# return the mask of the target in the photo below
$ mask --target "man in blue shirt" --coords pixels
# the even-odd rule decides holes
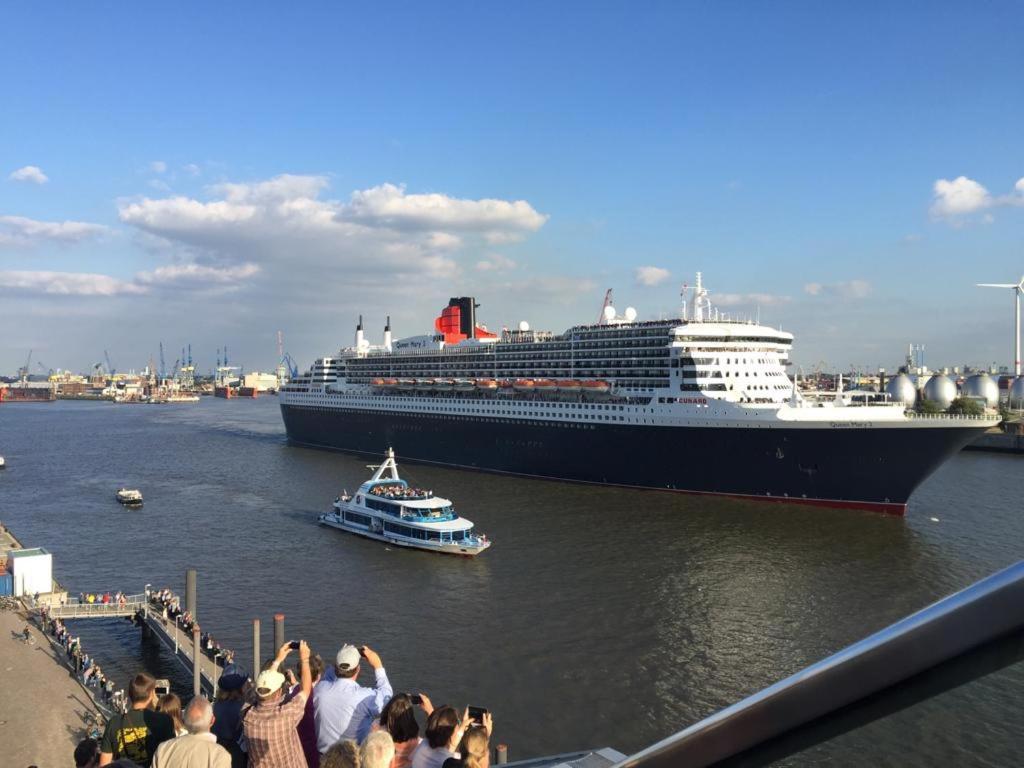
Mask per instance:
[[[337,653],[335,665],[327,670],[313,691],[314,711],[318,751],[323,754],[340,739],[352,739],[360,744],[370,732],[372,724],[392,696],[393,692],[379,655],[367,646],[356,647],[345,644]],[[375,683],[373,688],[360,686],[357,681],[362,658],[374,669]]]

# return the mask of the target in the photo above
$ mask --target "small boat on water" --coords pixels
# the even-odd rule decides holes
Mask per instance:
[[[432,491],[412,487],[399,476],[393,450],[389,447],[384,464],[368,467],[376,472],[353,494],[344,493],[334,501],[332,511],[318,515],[318,523],[369,538],[400,546],[453,555],[474,556],[489,548],[491,543],[484,534],[475,533],[473,522],[456,513],[451,501],[434,495]]]
[[[140,491],[136,489],[121,488],[116,493],[116,500],[120,503],[126,506],[142,506],[143,502],[143,497]]]

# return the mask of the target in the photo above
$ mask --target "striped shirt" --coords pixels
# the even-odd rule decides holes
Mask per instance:
[[[306,768],[307,764],[296,728],[305,711],[306,696],[300,691],[292,697],[271,702],[262,702],[248,709],[243,715],[243,726],[248,745],[250,768]]]

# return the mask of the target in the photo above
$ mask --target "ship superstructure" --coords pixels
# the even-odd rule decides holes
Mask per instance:
[[[435,322],[434,332],[393,341],[389,320],[381,346],[368,343],[360,320],[353,346],[321,359],[281,389],[281,408],[289,439],[295,443],[361,453],[379,453],[392,444],[408,460],[567,480],[867,508],[901,513],[911,493],[926,476],[980,432],[998,422],[998,417],[919,416],[883,396],[853,400],[840,392],[831,398],[810,400],[799,393],[787,373],[793,334],[751,321],[728,320],[713,308],[699,275],[690,306],[673,319],[640,322],[631,308],[621,316],[607,304],[598,323],[572,327],[560,335],[521,327],[494,333],[476,322],[476,302],[470,297],[453,298]]]

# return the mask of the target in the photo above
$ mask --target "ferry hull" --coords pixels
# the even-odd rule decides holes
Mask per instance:
[[[428,414],[383,413],[350,409],[327,409],[281,404],[288,440],[299,445],[356,453],[379,454],[391,447],[406,460],[552,479],[858,509],[902,514],[912,493],[925,478],[979,434],[978,426],[910,428],[876,426],[843,429],[684,427],[553,423],[531,420],[508,420]]]

